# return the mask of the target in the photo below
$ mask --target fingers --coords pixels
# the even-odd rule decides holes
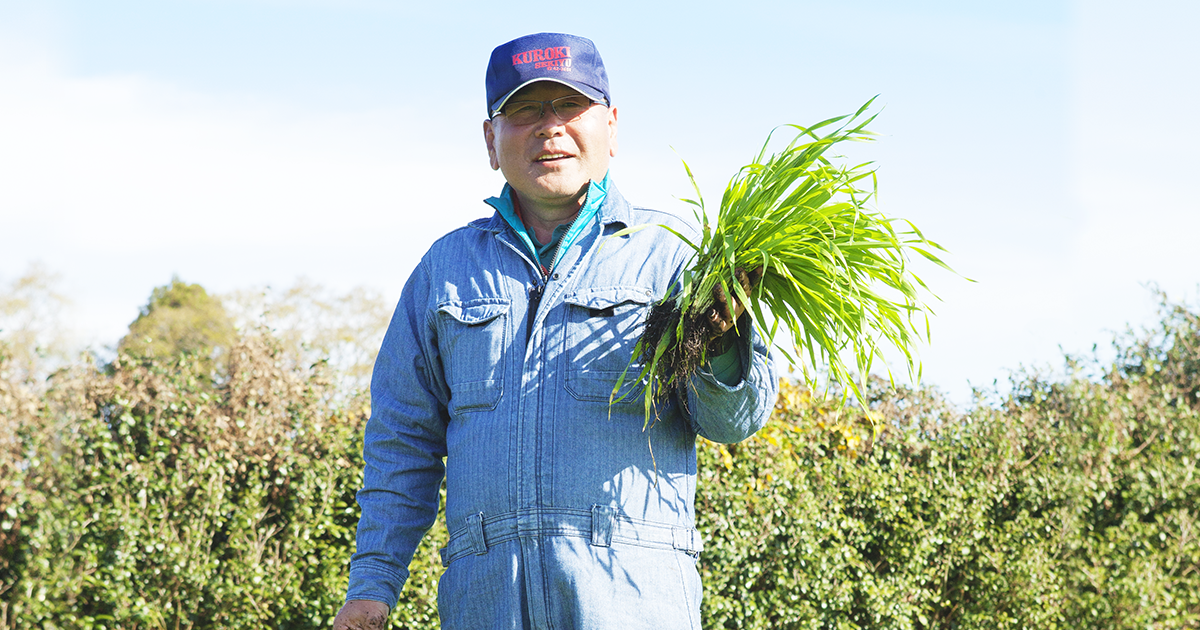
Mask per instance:
[[[732,300],[722,285],[718,284],[713,287],[712,297],[714,305],[706,312],[705,323],[709,328],[712,336],[719,336],[733,327],[735,321],[744,312],[745,307],[735,294]],[[741,286],[743,293],[749,296],[754,288],[761,280],[764,274],[764,267],[760,265],[748,271],[742,267],[735,268],[734,273],[735,278]]]
[[[752,283],[749,274],[741,267],[735,268],[735,277],[745,293],[748,295],[752,287]]]
[[[763,266],[759,265],[748,271],[742,267],[737,267],[734,274],[736,278],[746,294],[749,295],[752,290],[762,279],[764,272]]]
[[[762,265],[759,265],[749,271],[747,275],[749,280],[749,284],[751,288],[756,287],[762,278],[764,273],[764,269]]]
[[[736,306],[731,310],[731,300],[723,287],[719,283],[712,288],[713,305],[707,311],[707,323],[712,337],[719,336],[732,327],[736,316],[735,312]]]
[[[718,336],[728,330],[732,325],[734,319],[733,315],[729,312],[727,305],[715,305],[708,310],[707,317],[708,326],[713,336]]]
[[[341,608],[334,621],[334,630],[382,630],[387,626],[388,609],[387,605],[380,602],[365,600],[350,600]]]

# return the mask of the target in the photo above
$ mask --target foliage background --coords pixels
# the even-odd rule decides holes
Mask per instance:
[[[1008,396],[979,397],[967,412],[946,404],[935,390],[870,387],[868,404],[880,422],[878,434],[855,412],[786,382],[772,421],[759,435],[736,446],[700,443],[699,525],[703,532],[704,623],[707,628],[1200,628],[1200,550],[1197,501],[1200,490],[1200,313],[1164,300],[1158,328],[1119,338],[1113,365],[1069,357],[1067,377],[1019,373]],[[231,335],[170,353],[137,353],[129,343],[112,362],[65,361],[44,379],[15,335],[0,340],[0,628],[327,628],[343,596],[357,515],[353,495],[360,482],[360,439],[368,402],[333,362],[313,359],[314,348],[258,321]],[[413,577],[391,619],[398,628],[436,628],[437,548],[446,535],[439,523],[413,560]]]

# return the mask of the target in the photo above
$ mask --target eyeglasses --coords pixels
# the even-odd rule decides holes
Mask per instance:
[[[503,115],[511,124],[519,126],[528,125],[540,120],[545,112],[545,107],[548,103],[555,115],[564,122],[569,122],[578,118],[596,102],[587,97],[582,95],[570,95],[547,101],[510,101],[492,115]]]

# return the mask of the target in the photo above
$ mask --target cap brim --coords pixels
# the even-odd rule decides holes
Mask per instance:
[[[529,85],[537,82],[546,81],[558,83],[571,88],[586,96],[596,102],[603,103],[607,106],[610,104],[601,92],[589,86],[583,85],[560,79],[542,77],[538,77],[527,81],[519,85],[490,106],[489,110],[490,115],[494,116],[514,94],[523,88]]]

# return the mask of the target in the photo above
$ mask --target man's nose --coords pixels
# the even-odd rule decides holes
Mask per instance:
[[[547,103],[543,115],[533,124],[537,126],[535,133],[540,137],[544,136],[549,137],[560,135],[564,132],[566,123]]]

